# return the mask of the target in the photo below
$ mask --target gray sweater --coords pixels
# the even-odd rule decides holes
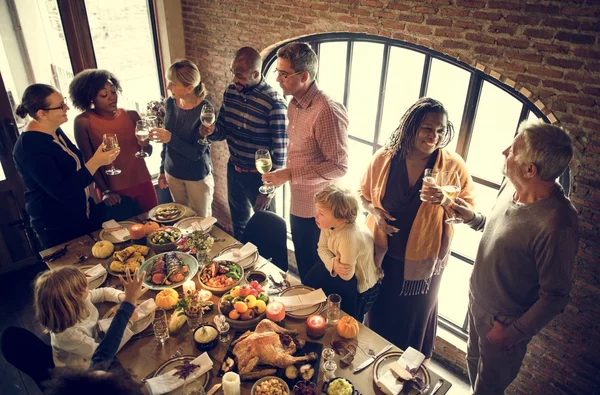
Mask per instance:
[[[557,185],[556,192],[546,198],[527,205],[519,204],[513,201],[514,187],[506,183],[501,187],[499,196],[491,214],[487,219],[479,212],[469,224],[474,230],[484,230],[478,250],[470,283],[470,291],[475,302],[492,315],[520,317],[508,327],[509,338],[513,344],[529,338],[536,334],[564,309],[568,302],[572,281],[572,272],[578,245],[578,222],[576,210],[565,196],[562,188]]]

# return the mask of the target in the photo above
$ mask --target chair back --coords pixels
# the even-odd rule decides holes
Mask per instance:
[[[243,243],[250,242],[257,246],[260,255],[267,259],[271,258],[273,263],[284,271],[288,271],[287,230],[285,221],[277,215],[269,211],[257,211],[251,218],[246,226],[241,240]]]
[[[41,383],[51,378],[51,374],[50,370],[54,368],[52,352],[52,348],[27,329],[12,326],[5,329],[0,340],[0,348],[5,359],[16,368],[30,376],[36,383],[43,393],[43,389]]]

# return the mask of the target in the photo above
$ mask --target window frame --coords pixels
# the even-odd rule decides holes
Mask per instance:
[[[300,38],[300,42],[307,42],[319,56],[320,43],[339,42],[347,42],[346,61],[346,69],[343,104],[347,108],[349,96],[350,77],[352,70],[352,53],[354,43],[358,41],[384,44],[383,63],[380,72],[380,87],[377,107],[375,131],[371,142],[351,135],[349,139],[372,147],[372,154],[383,146],[378,142],[381,129],[390,54],[392,46],[415,51],[425,55],[419,97],[423,97],[427,91],[431,69],[432,59],[439,59],[469,72],[470,76],[460,127],[455,138],[457,142],[456,151],[466,162],[474,130],[475,118],[484,82],[491,83],[521,102],[521,111],[517,125],[528,118],[531,112],[545,122],[549,123],[548,117],[523,94],[482,71],[468,64],[424,46],[400,40],[370,35],[365,33],[337,33],[323,33]],[[439,324],[444,328],[463,339],[467,339],[467,313],[462,326],[460,326],[440,315]],[[285,42],[276,46],[266,57],[263,63],[263,74],[267,73],[276,61],[277,50],[289,42]],[[501,184],[486,179],[481,177],[473,176],[473,180],[478,184],[499,190]],[[570,173],[568,167],[565,172],[558,180],[568,192],[570,183]],[[451,255],[462,262],[473,265],[474,260],[452,250]],[[283,198],[284,206],[281,211],[285,213],[285,197],[289,192],[289,188],[283,188]],[[518,125],[514,132],[515,137],[518,130]]]

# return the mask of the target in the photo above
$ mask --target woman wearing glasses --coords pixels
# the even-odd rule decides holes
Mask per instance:
[[[13,150],[14,161],[26,188],[25,197],[26,208],[32,226],[43,249],[48,248],[83,235],[89,231],[88,223],[89,209],[86,188],[93,180],[92,176],[100,167],[111,164],[120,153],[119,149],[103,152],[101,145],[86,163],[81,153],[59,127],[68,120],[67,115],[69,108],[62,95],[51,86],[43,84],[33,84],[25,90],[21,103],[16,109],[16,114],[23,119],[28,115],[32,118],[18,139]]]

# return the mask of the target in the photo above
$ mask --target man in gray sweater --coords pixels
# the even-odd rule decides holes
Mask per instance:
[[[505,157],[504,173],[507,179],[503,184],[492,212],[488,217],[470,210],[460,198],[449,206],[474,229],[483,231],[470,282],[469,305],[469,334],[467,355],[468,369],[471,385],[476,395],[502,394],[518,374],[530,340],[558,314],[562,311],[568,302],[572,281],[572,272],[578,245],[578,221],[575,209],[556,180],[569,164],[573,154],[572,142],[567,132],[561,128],[545,123],[524,123],[510,146],[502,153]]]

